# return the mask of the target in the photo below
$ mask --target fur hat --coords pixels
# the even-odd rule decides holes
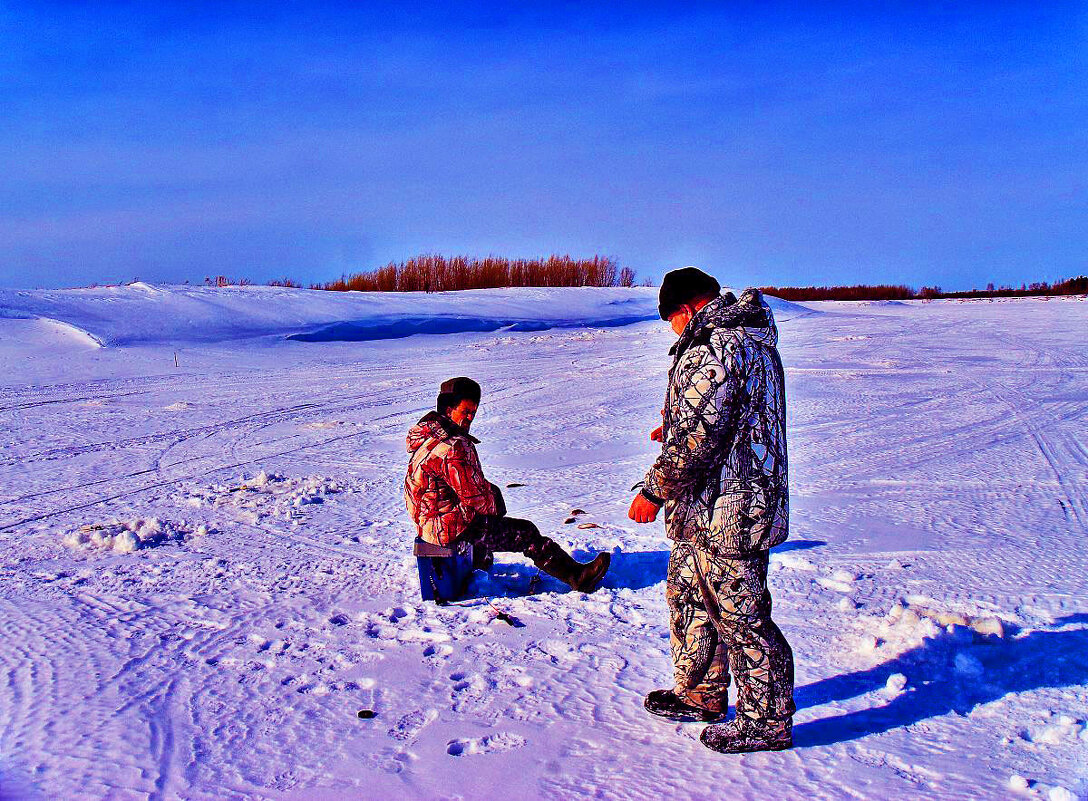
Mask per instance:
[[[469,400],[478,405],[481,398],[481,386],[469,377],[455,377],[443,382],[440,387],[440,393],[437,400],[437,410],[441,412],[456,406],[463,400]]]
[[[714,277],[693,266],[689,266],[668,272],[663,278],[659,292],[659,313],[662,320],[666,320],[682,306],[703,298],[714,298],[720,294],[721,286]]]

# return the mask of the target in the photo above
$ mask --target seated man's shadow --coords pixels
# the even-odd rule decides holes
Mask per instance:
[[[1055,622],[1054,628],[1017,637],[1017,630],[1006,626],[1005,637],[979,637],[962,628],[935,637],[885,663],[863,671],[839,675],[797,688],[795,696],[799,708],[811,707],[864,694],[884,687],[891,675],[899,673],[907,677],[906,690],[883,705],[804,723],[794,728],[794,741],[796,746],[819,746],[844,742],[906,726],[952,712],[964,716],[980,704],[1000,699],[1010,694],[1039,689],[1088,684],[1088,628],[1067,628],[1088,623],[1088,615],[1074,614]]]
[[[666,580],[670,550],[665,550],[651,551],[613,552],[610,570],[602,583],[602,587],[614,589],[627,589],[636,590],[662,583]],[[772,550],[775,553],[819,547],[827,543],[817,540],[799,540],[788,542]],[[592,557],[592,553],[578,551],[574,553],[580,560],[586,560]]]
[[[562,582],[547,575],[531,564],[503,562],[505,554],[497,554],[494,564],[487,573],[475,572],[465,598],[475,598],[487,596],[508,597],[528,596],[546,592],[571,591]],[[670,550],[617,552],[612,553],[611,565],[601,584],[602,588],[638,590],[665,582]],[[815,548],[827,544],[817,540],[795,540],[772,549],[774,553]],[[578,561],[589,562],[597,553],[578,549],[571,552]]]
[[[559,580],[549,576],[531,564],[501,561],[506,554],[498,554],[493,566],[486,572],[476,571],[466,593],[465,598],[494,597],[522,597],[551,592],[571,592],[570,588]],[[639,589],[664,582],[669,555],[667,551],[614,552],[609,570],[601,584],[603,588],[617,589],[622,588]],[[596,554],[576,549],[572,554],[578,561],[587,562]]]

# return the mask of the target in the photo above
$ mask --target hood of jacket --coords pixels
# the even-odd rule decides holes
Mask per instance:
[[[711,301],[693,316],[670,352],[677,356],[681,355],[696,342],[706,339],[713,330],[726,328],[743,329],[744,334],[759,343],[773,347],[777,346],[778,334],[771,308],[764,299],[760,290],[753,287],[745,290],[735,301],[729,292]]]
[[[479,440],[474,437],[447,417],[434,410],[425,415],[409,430],[406,440],[407,451],[412,454],[425,443],[434,439],[445,440],[450,440],[456,437],[465,437],[474,444],[479,444]]]

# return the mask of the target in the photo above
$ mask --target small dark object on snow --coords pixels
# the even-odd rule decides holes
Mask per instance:
[[[651,691],[644,700],[644,706],[651,714],[671,720],[682,722],[704,722],[709,723],[719,721],[725,718],[728,709],[718,712],[692,705],[687,703],[672,690],[664,689]]]
[[[563,523],[568,524],[576,522],[576,518],[574,517],[568,517]]]
[[[585,510],[578,508],[574,508],[570,513],[570,515],[574,516],[579,515],[586,514]]]
[[[357,714],[358,718],[363,719],[371,719],[376,717],[376,712],[372,710],[368,709],[360,709]]]
[[[525,484],[516,482],[511,482],[506,485],[507,488],[514,488],[521,487],[525,486]]]
[[[512,627],[517,628],[525,627],[525,624],[520,621],[520,620],[505,612],[499,611],[495,614],[494,618],[506,623]]]
[[[489,600],[487,602],[493,613],[493,619],[496,619],[506,623],[511,626],[517,628],[524,627],[524,624],[519,620],[496,606]]]

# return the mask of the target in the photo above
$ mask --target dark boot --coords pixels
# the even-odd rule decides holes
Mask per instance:
[[[718,711],[697,706],[688,702],[674,691],[667,689],[651,691],[644,700],[644,706],[650,713],[670,720],[684,722],[700,722],[711,723],[725,719],[728,709],[727,701]]]
[[[741,715],[725,723],[709,726],[701,733],[700,740],[708,748],[723,753],[743,753],[759,751],[784,750],[792,747],[792,720],[756,720]]]
[[[548,540],[541,555],[531,557],[536,565],[547,574],[558,579],[577,591],[594,592],[610,565],[610,554],[605,552],[598,554],[594,560],[587,564],[581,564],[576,561],[553,541]]]
[[[610,566],[611,553],[601,552],[588,564],[580,565],[580,574],[576,577],[575,582],[572,586],[575,590],[588,593],[594,592],[599,586]]]

